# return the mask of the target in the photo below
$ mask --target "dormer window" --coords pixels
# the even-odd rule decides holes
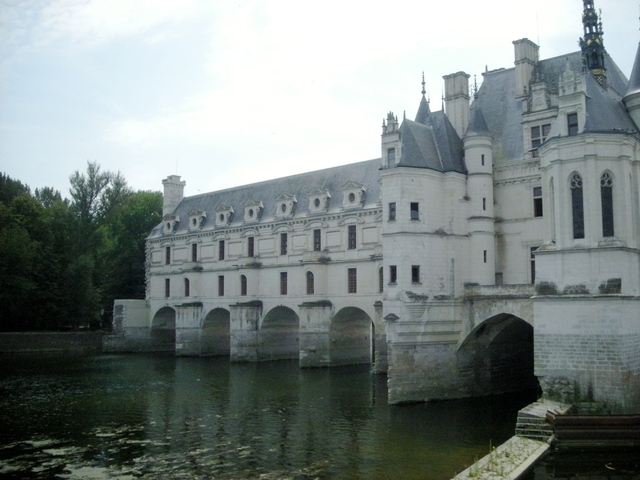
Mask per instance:
[[[258,221],[260,217],[262,212],[263,206],[262,202],[254,200],[250,200],[245,203],[244,220],[246,222],[254,222]]]
[[[234,212],[233,208],[227,205],[220,205],[216,210],[216,226],[227,226],[231,221],[232,216]]]
[[[277,206],[276,217],[285,217],[292,216],[295,211],[295,206],[297,201],[295,195],[282,194],[276,198]]]
[[[355,182],[347,182],[342,188],[344,194],[343,201],[343,207],[348,208],[358,207],[362,206],[364,202],[365,192],[366,191],[362,185]]]
[[[328,210],[329,202],[331,196],[327,190],[317,188],[309,192],[309,210],[311,213],[324,212]]]
[[[396,149],[394,148],[388,148],[387,152],[388,164],[389,165],[395,165],[396,161]]]
[[[175,232],[177,225],[179,222],[179,217],[172,215],[168,214],[163,217],[164,223],[164,232],[168,234],[173,233]]]
[[[206,212],[198,210],[192,210],[189,214],[190,219],[189,222],[189,227],[191,231],[197,230],[201,229],[203,225],[206,218]]]

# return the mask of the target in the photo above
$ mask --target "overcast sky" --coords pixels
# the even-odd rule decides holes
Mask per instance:
[[[161,190],[161,180],[170,174],[182,175],[188,195],[379,157],[381,124],[388,111],[414,118],[421,96],[421,75],[424,70],[432,111],[440,110],[444,75],[464,70],[481,84],[483,70],[513,67],[513,40],[526,37],[540,44],[541,59],[578,51],[583,4],[582,0],[539,0],[528,2],[509,0],[384,1],[342,0],[71,0],[0,0],[0,170],[34,189],[50,185],[68,197],[69,177],[76,170],[85,171],[87,161],[97,161],[103,170],[120,171],[134,190]],[[640,38],[637,0],[595,0],[596,9],[602,9],[605,47],[628,78]]]

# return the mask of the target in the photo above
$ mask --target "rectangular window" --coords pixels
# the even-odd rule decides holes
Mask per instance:
[[[171,263],[171,247],[165,247],[165,264],[168,265]]]
[[[542,191],[542,187],[533,187],[533,209],[534,217],[543,217],[543,208]]]
[[[184,281],[184,295],[185,297],[189,297],[190,295],[190,283],[189,279],[185,278]]]
[[[286,255],[287,253],[287,233],[281,233],[280,236],[280,254],[282,255]]]
[[[420,266],[416,265],[412,265],[411,268],[411,280],[413,284],[419,284],[420,282]]]
[[[388,165],[389,167],[394,166],[396,159],[396,153],[395,148],[389,148],[387,152],[388,154]]]
[[[382,293],[384,289],[384,278],[383,269],[381,266],[378,270],[378,283],[379,281],[378,289],[379,293]]]
[[[357,293],[357,269],[355,268],[348,268],[348,293]]]
[[[484,166],[485,166],[485,156],[483,153],[481,156],[481,165]]]
[[[482,199],[482,207],[483,211],[486,211],[486,199],[484,196]]]
[[[165,279],[165,297],[168,298],[170,297],[170,279]]]
[[[287,272],[280,272],[280,294],[283,295],[287,295],[288,287],[288,283]]]
[[[568,135],[570,136],[577,135],[578,133],[578,117],[577,113],[572,113],[568,115],[567,114],[567,119]]]
[[[313,250],[316,251],[321,251],[322,248],[321,243],[321,230],[319,229],[314,229],[313,232]]]
[[[219,260],[224,260],[225,258],[225,242],[224,240],[220,240],[219,243]]]
[[[531,147],[533,151],[533,157],[538,157],[538,153],[537,149],[546,139],[549,133],[551,128],[551,123],[542,125],[531,127]]]
[[[255,253],[254,247],[255,245],[254,237],[248,237],[247,240],[248,243],[247,244],[248,249],[247,252],[248,257],[254,257]]]
[[[535,284],[535,256],[534,254],[535,250],[539,247],[535,246],[537,247],[530,247],[530,260],[531,280],[531,284]]]
[[[357,240],[356,233],[356,225],[349,225],[348,228],[348,249],[356,249]]]
[[[487,250],[484,250],[483,253],[483,262],[486,263],[487,263]]]
[[[193,262],[197,262],[197,245],[195,242],[191,247],[191,261]]]
[[[220,275],[219,277],[218,275],[218,296],[223,297],[225,292],[225,287],[224,276]]]
[[[415,202],[411,202],[410,205],[410,216],[411,220],[419,220],[419,203]]]
[[[397,282],[397,266],[393,265],[392,264],[389,268],[389,283],[392,284],[396,284]]]
[[[396,220],[396,203],[394,202],[392,202],[388,204],[389,208],[388,219],[389,220],[391,221]]]

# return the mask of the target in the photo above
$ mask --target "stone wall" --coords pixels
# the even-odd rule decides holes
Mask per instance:
[[[534,333],[535,341],[535,373],[539,378],[545,396],[557,400],[569,402],[594,401],[607,404],[611,409],[625,411],[638,404],[640,397],[640,366],[637,346],[640,339],[640,302],[636,297],[606,296],[580,296],[534,297],[536,320]]]

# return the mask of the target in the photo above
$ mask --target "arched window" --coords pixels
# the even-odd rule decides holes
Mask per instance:
[[[314,283],[314,275],[311,271],[307,271],[306,276],[306,293],[310,295],[315,293],[314,292],[315,288]]]
[[[601,177],[600,184],[602,219],[602,227],[603,237],[614,237],[614,223],[613,200],[613,181],[611,175],[606,172]]]
[[[247,294],[247,278],[245,275],[241,275],[240,278],[241,291],[240,294],[242,296],[246,296]]]
[[[190,284],[189,279],[185,278],[184,281],[184,295],[185,297],[189,297],[190,295]]]
[[[583,182],[581,176],[575,172],[571,178],[570,185],[571,193],[572,211],[573,239],[581,239],[585,237],[584,220],[583,197]]]

